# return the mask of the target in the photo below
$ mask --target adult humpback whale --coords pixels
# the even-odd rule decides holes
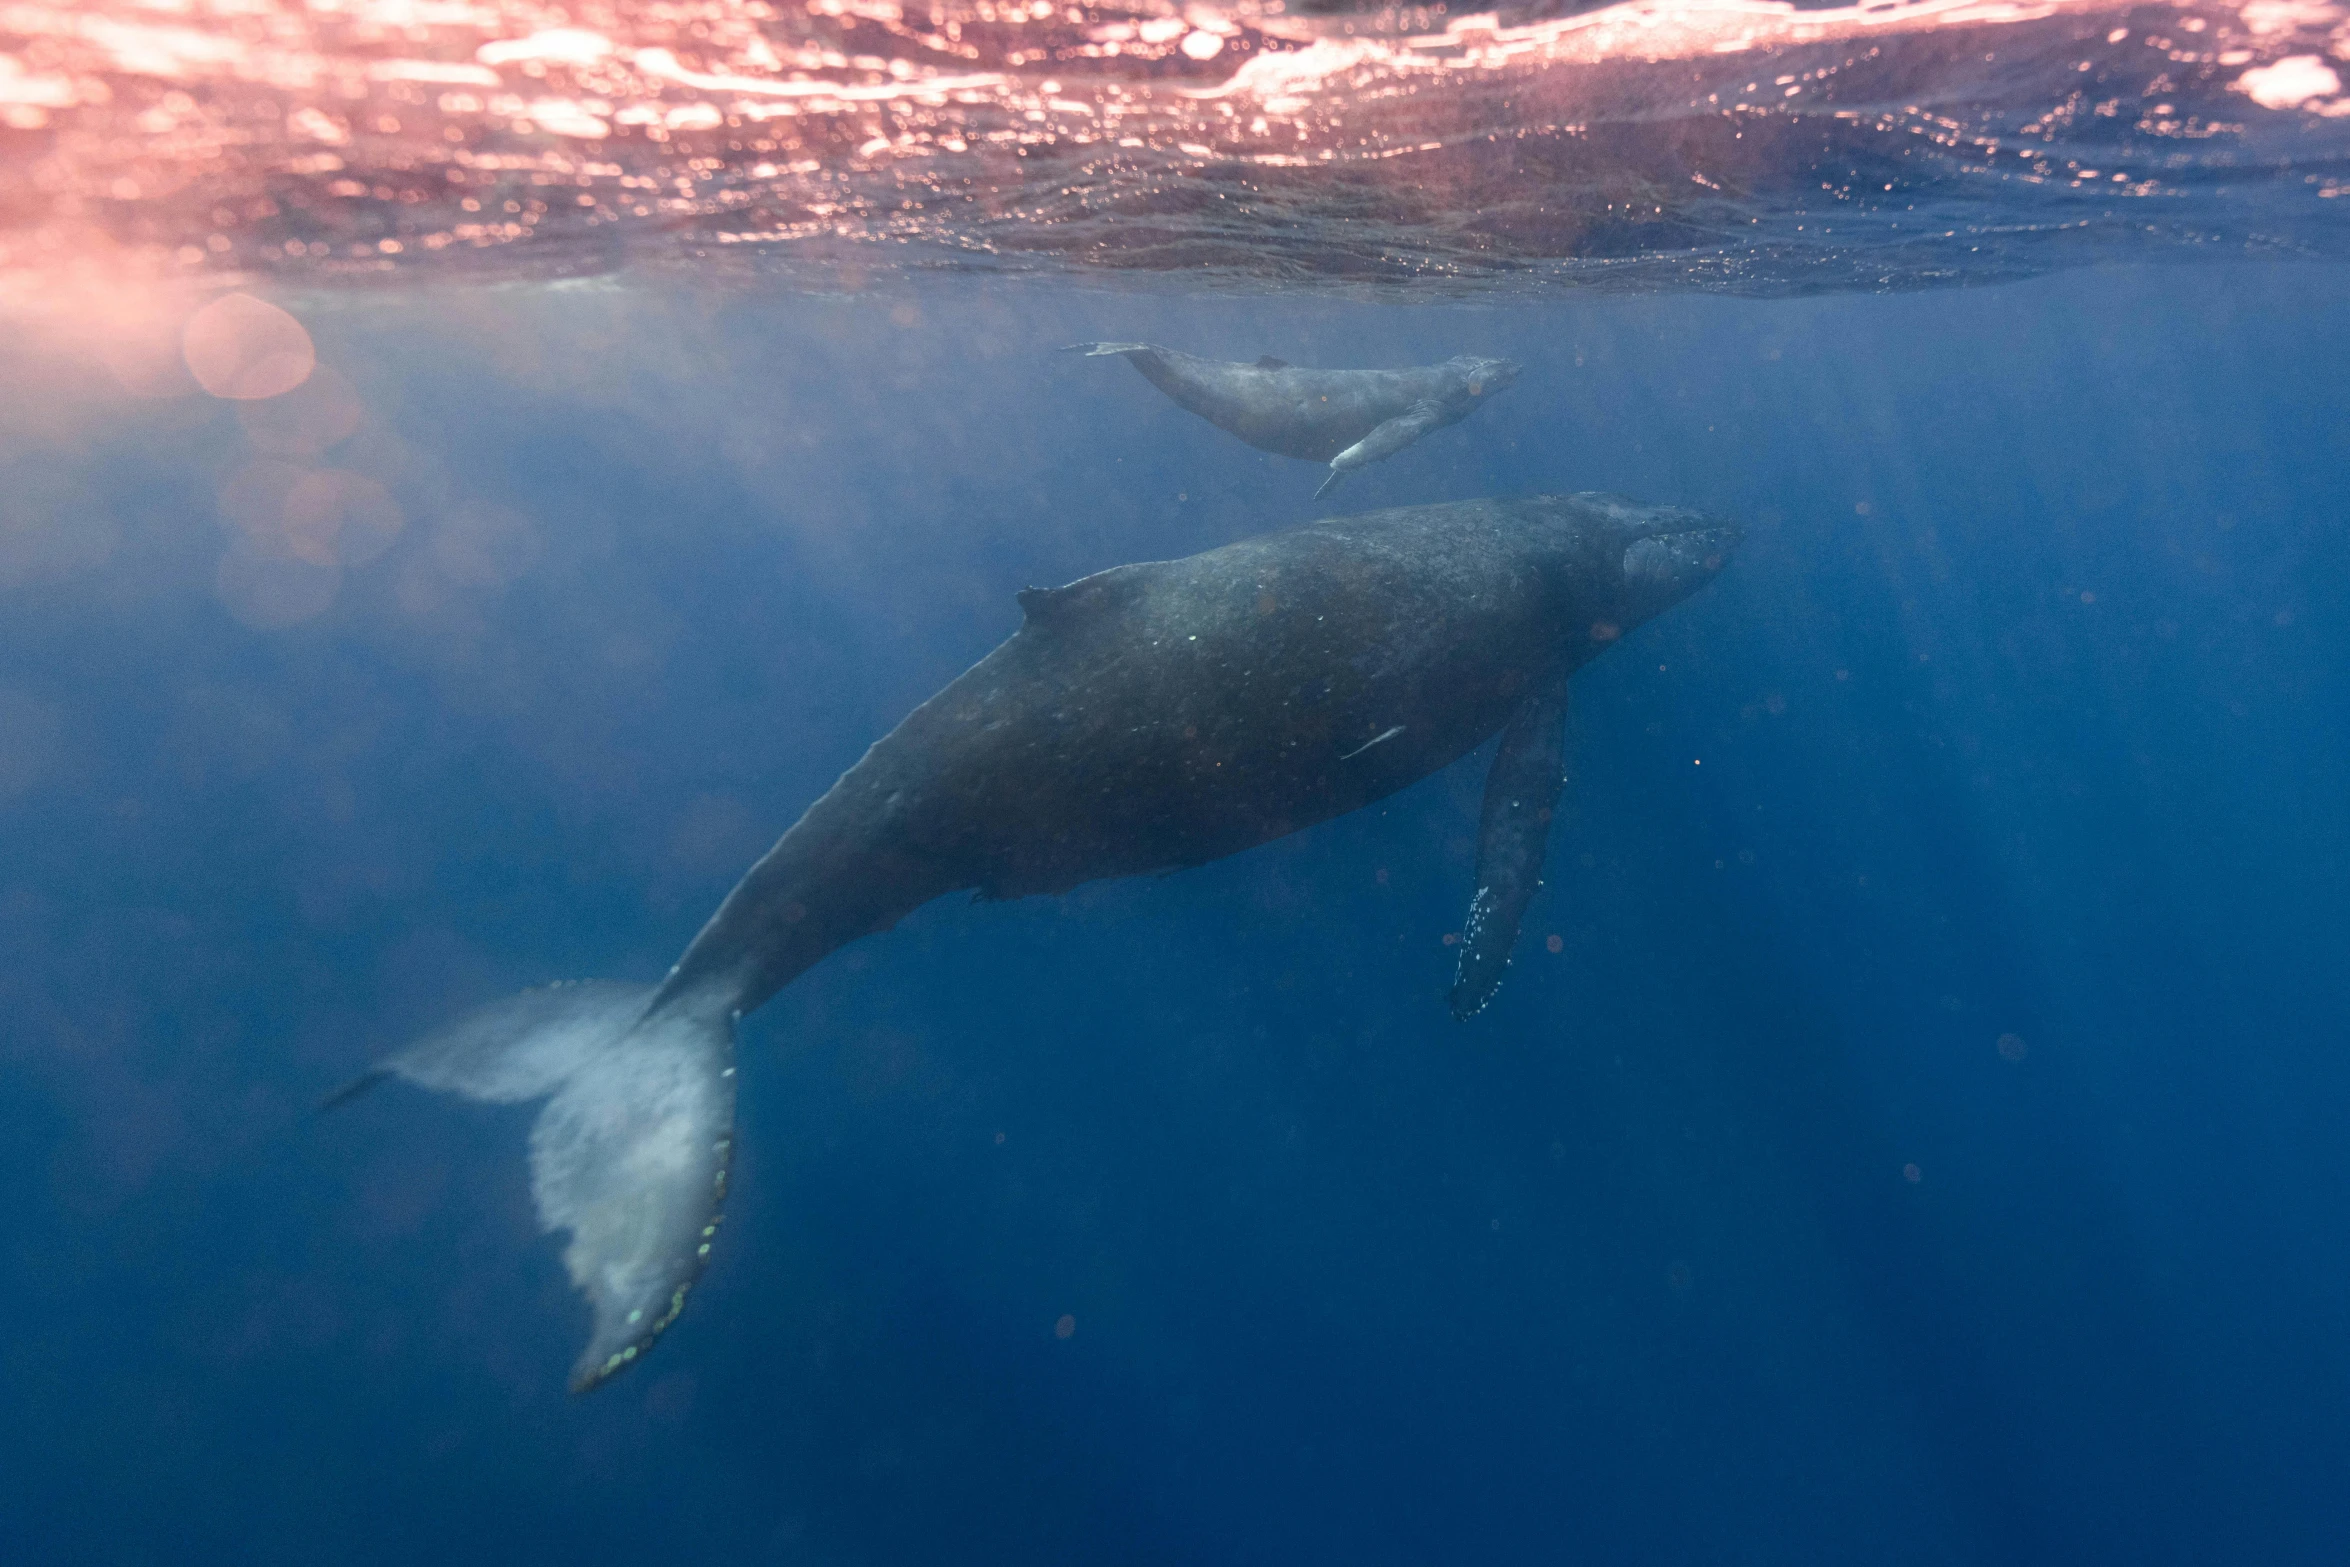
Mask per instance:
[[[1450,1002],[1464,1019],[1493,995],[1540,872],[1561,765],[1568,676],[1625,632],[1709,581],[1736,542],[1736,530],[1691,513],[1588,494],[1460,502],[1331,519],[1178,560],[1119,566],[1060,588],[1023,591],[1021,629],[880,740],[749,870],[658,987],[589,982],[529,991],[478,1010],[378,1065],[337,1100],[389,1075],[486,1101],[549,1100],[529,1135],[533,1194],[545,1229],[570,1231],[564,1263],[594,1311],[592,1336],[571,1377],[581,1391],[633,1362],[678,1312],[715,1238],[733,1128],[733,1024],[830,952],[957,888],[995,899],[1061,891],[1093,879],[1201,864],[1380,800],[1502,735],[1484,794],[1475,884]]]
[[[1460,421],[1518,378],[1522,367],[1510,360],[1459,356],[1438,365],[1392,370],[1303,369],[1267,355],[1252,365],[1208,360],[1149,344],[1098,342],[1071,345],[1064,351],[1123,356],[1176,403],[1262,451],[1329,464],[1330,472],[1316,492],[1317,500],[1354,469],[1393,455],[1429,432]]]

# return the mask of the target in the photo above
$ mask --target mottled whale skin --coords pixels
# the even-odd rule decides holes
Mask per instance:
[[[1562,767],[1568,677],[1623,634],[1710,581],[1735,547],[1736,530],[1693,513],[1590,494],[1468,501],[1331,519],[1177,560],[1120,566],[1060,588],[1024,591],[1021,629],[874,744],[744,876],[657,988],[592,982],[533,990],[478,1010],[385,1061],[353,1089],[390,1075],[486,1101],[550,1100],[531,1133],[531,1180],[543,1226],[570,1232],[564,1262],[593,1309],[594,1330],[571,1381],[583,1390],[633,1363],[677,1313],[715,1238],[732,1136],[734,1023],[828,954],[957,889],[996,899],[1059,892],[1093,879],[1193,866],[1258,845],[1380,800],[1500,737],[1481,812],[1477,878],[1450,1001],[1464,1019],[1490,999],[1539,876]]]
[[[1268,356],[1252,364],[1208,360],[1152,344],[1098,342],[1072,345],[1065,352],[1122,356],[1177,404],[1262,451],[1330,465],[1330,472],[1315,494],[1319,499],[1352,470],[1393,455],[1429,432],[1459,422],[1517,379],[1522,368],[1511,360],[1460,356],[1436,365],[1390,370],[1305,369]]]

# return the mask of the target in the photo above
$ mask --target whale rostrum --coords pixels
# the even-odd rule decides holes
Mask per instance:
[[[1388,458],[1431,431],[1459,422],[1517,379],[1522,367],[1507,359],[1458,356],[1441,364],[1400,369],[1310,369],[1267,356],[1251,364],[1209,360],[1147,343],[1094,342],[1071,345],[1063,351],[1124,358],[1176,403],[1261,451],[1327,464],[1330,470],[1315,495],[1320,499],[1354,469]]]
[[[1629,631],[1710,581],[1736,545],[1737,529],[1694,513],[1598,494],[1465,501],[1333,518],[1176,560],[1122,565],[1059,588],[1023,591],[1021,628],[872,746],[741,879],[658,987],[586,982],[533,990],[475,1011],[379,1064],[356,1088],[388,1076],[486,1101],[548,1100],[530,1135],[531,1186],[543,1227],[568,1232],[563,1261],[593,1311],[593,1331],[570,1379],[582,1391],[630,1365],[677,1315],[715,1240],[733,1133],[733,1025],[826,955],[957,889],[996,899],[1060,892],[1094,879],[1193,866],[1273,840],[1382,799],[1502,736],[1485,790],[1472,898],[1450,999],[1455,1016],[1469,1018],[1493,996],[1540,873],[1562,766],[1569,675]]]

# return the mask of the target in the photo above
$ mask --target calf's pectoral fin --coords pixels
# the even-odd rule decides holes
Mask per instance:
[[[1469,909],[1449,1004],[1455,1017],[1464,1021],[1485,1007],[1499,987],[1526,908],[1539,886],[1554,807],[1564,782],[1563,751],[1568,694],[1565,673],[1551,676],[1525,699],[1504,730],[1484,793],[1476,868],[1477,888]]]
[[[1349,471],[1387,458],[1443,424],[1443,411],[1433,402],[1421,401],[1405,412],[1379,424],[1353,445],[1338,453],[1329,463],[1330,473],[1316,492],[1317,498],[1327,493]]]

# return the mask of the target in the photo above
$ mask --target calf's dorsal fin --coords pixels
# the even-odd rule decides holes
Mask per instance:
[[[1287,361],[1268,354],[1260,357],[1255,363],[1255,368],[1270,370],[1284,369],[1291,367]]]

